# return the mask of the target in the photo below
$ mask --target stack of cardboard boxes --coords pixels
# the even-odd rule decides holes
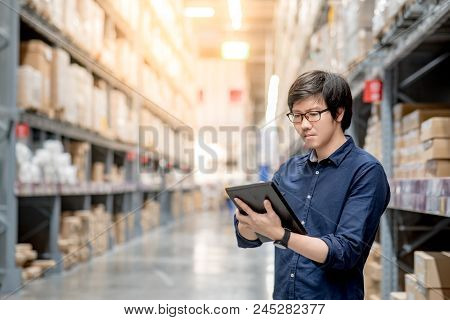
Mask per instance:
[[[127,238],[127,214],[123,213],[117,213],[115,214],[114,215],[114,227],[112,230],[114,239],[116,244],[121,244],[125,242]]]
[[[92,165],[91,180],[92,182],[97,183],[101,183],[105,182],[105,163],[101,162],[94,162]]]
[[[97,205],[92,208],[92,213],[95,219],[95,224],[93,229],[94,233],[93,238],[95,239],[92,241],[93,255],[100,255],[107,251],[109,247],[110,243],[109,236],[109,229],[112,223],[112,218],[110,213],[106,212],[105,207],[102,203]]]
[[[63,260],[64,268],[68,269],[79,262],[83,262],[89,259],[91,254],[90,249],[90,241],[93,234],[93,228],[95,224],[95,220],[90,211],[83,211],[69,212],[67,211],[62,213],[61,221],[60,236],[58,243],[60,251],[63,255]]]
[[[368,122],[367,132],[365,138],[364,149],[381,161],[382,159],[382,135],[381,120],[381,116],[380,105],[373,105],[371,111],[371,115]]]
[[[196,213],[200,213],[203,209],[203,201],[202,194],[201,190],[196,189],[196,190],[193,191],[193,198],[194,206],[194,210]]]
[[[33,248],[31,244],[27,243],[21,243],[16,245],[16,250],[15,254],[16,266],[22,268],[22,281],[24,282],[40,277],[48,270],[53,268],[57,265],[54,260],[37,260],[38,254]]]
[[[171,212],[173,216],[173,218],[177,219],[180,218],[182,213],[183,213],[184,209],[182,206],[182,192],[178,190],[176,190],[172,193],[171,204]]]
[[[51,47],[39,40],[33,40],[31,41],[22,43],[20,47],[20,65],[18,73],[18,94],[17,98],[19,107],[26,109],[32,109],[43,113],[52,118],[55,116],[51,109],[50,88],[51,75],[52,51]]]
[[[450,121],[450,109],[448,105],[436,104],[399,104],[394,107],[395,150],[394,155],[394,178],[401,178],[445,177],[450,175],[450,129],[447,125]]]
[[[78,182],[87,182],[87,173],[86,171],[88,167],[88,162],[90,161],[89,157],[90,151],[90,145],[85,142],[70,142],[70,152],[72,159],[73,164],[77,170],[77,178]]]
[[[78,263],[87,261],[93,255],[99,255],[104,253],[109,247],[109,234],[108,229],[111,224],[111,217],[105,210],[104,206],[100,204],[93,207],[92,211],[86,210],[71,212],[67,211],[62,213],[61,221],[60,236],[58,242],[59,248],[63,256],[64,269],[68,269]]]
[[[411,300],[450,300],[450,252],[432,252],[416,251],[414,254],[414,274],[409,274],[405,275],[405,285],[406,299]]]
[[[379,300],[381,296],[380,293],[380,286],[382,274],[381,261],[381,246],[376,242],[374,242],[366,263],[364,270],[365,299],[372,300]]]
[[[159,202],[152,200],[147,200],[144,204],[143,208],[141,210],[141,225],[143,232],[148,231],[153,228],[159,225],[160,219],[160,206]]]
[[[193,191],[188,191],[190,192],[183,192],[182,195],[182,202],[183,212],[187,214],[191,214],[195,212],[195,207]]]

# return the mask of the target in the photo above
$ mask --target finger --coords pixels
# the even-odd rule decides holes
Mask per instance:
[[[264,200],[263,204],[265,208],[267,213],[271,214],[275,214],[274,210],[273,209],[270,201],[266,199],[267,200]]]
[[[247,224],[249,224],[250,220],[249,216],[245,215],[243,215],[238,209],[236,212],[236,218],[241,224],[241,222]]]
[[[234,198],[234,199],[240,208],[249,215],[255,214],[255,213],[246,203],[239,199],[238,198]]]

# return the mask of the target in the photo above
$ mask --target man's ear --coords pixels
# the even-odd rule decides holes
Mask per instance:
[[[337,110],[336,117],[336,121],[340,123],[341,122],[342,122],[345,111],[344,107],[339,107]]]

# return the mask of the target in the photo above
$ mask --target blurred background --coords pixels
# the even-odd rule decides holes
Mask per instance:
[[[0,0],[0,296],[17,299],[270,299],[273,287],[273,245],[254,250],[237,249],[232,221],[234,210],[223,189],[227,186],[270,180],[277,168],[291,156],[308,152],[286,116],[289,85],[303,72],[318,69],[340,73],[349,81],[353,96],[353,120],[347,134],[381,161],[390,179],[392,195],[365,270],[366,299],[442,299],[450,297],[450,139],[450,1],[446,0],[27,0]]]

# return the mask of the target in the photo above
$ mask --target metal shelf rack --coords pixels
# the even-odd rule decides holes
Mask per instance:
[[[430,89],[433,85],[429,77],[432,72],[450,56],[450,2],[445,0],[428,1],[416,0],[404,11],[395,20],[389,29],[382,37],[365,59],[347,74],[354,98],[359,99],[366,79],[380,78],[383,82],[384,89],[381,108],[382,144],[382,162],[388,177],[393,175],[392,152],[394,143],[392,107],[398,102],[416,102],[450,101],[450,97],[445,90]],[[383,216],[380,227],[380,240],[383,254],[382,267],[381,298],[388,299],[390,292],[399,290],[401,270],[405,272],[413,271],[403,259],[422,246],[448,226],[450,218],[425,210],[412,210],[391,205]],[[422,228],[426,232],[414,240],[405,241],[403,231],[408,230],[413,230],[415,226],[415,232]],[[445,78],[434,79],[436,83],[445,82]],[[424,89],[418,90],[413,87],[419,83]],[[366,132],[355,132],[363,137]],[[426,91],[437,93],[434,97]],[[429,223],[423,220],[434,220]]]
[[[90,210],[93,203],[103,203],[108,214],[114,214],[115,208],[120,208],[121,212],[132,212],[135,216],[132,232],[126,231],[126,240],[142,235],[142,228],[140,224],[140,208],[143,204],[144,194],[149,198],[154,198],[161,204],[161,224],[173,220],[170,210],[170,191],[164,191],[166,175],[164,169],[160,168],[161,185],[140,184],[139,168],[139,156],[126,160],[126,154],[130,152],[151,154],[155,160],[169,157],[157,151],[103,137],[98,134],[85,129],[38,114],[19,110],[16,105],[16,71],[18,64],[18,44],[20,40],[19,26],[24,23],[53,45],[65,49],[73,59],[100,78],[106,81],[111,88],[116,88],[128,95],[134,105],[139,107],[144,106],[170,126],[176,130],[186,126],[182,121],[172,116],[152,101],[143,96],[137,89],[131,87],[116,77],[113,72],[100,64],[86,52],[75,45],[60,32],[27,6],[16,0],[6,0],[5,4],[0,5],[0,63],[2,71],[0,75],[0,267],[0,292],[10,292],[21,286],[21,271],[15,266],[15,246],[18,242],[42,236],[39,253],[40,258],[60,261],[61,257],[58,247],[58,241],[61,212],[64,205],[76,210]],[[90,147],[89,161],[86,170],[86,176],[90,179],[93,148],[100,154],[105,165],[106,172],[110,172],[116,155],[123,157],[126,174],[126,183],[82,183],[75,186],[69,185],[29,185],[16,183],[15,126],[19,122],[28,124],[32,130],[38,132],[41,143],[47,136],[64,142],[71,141],[82,141],[88,143]],[[109,249],[113,248],[112,236],[109,230]],[[63,271],[60,263],[54,272]]]

